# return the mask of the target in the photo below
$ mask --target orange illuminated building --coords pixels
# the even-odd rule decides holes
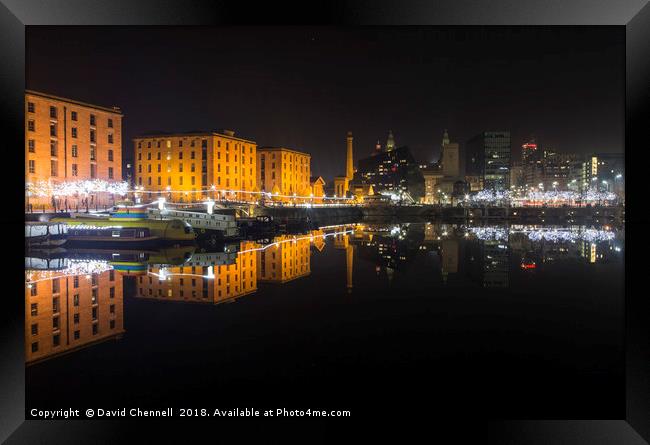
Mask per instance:
[[[324,191],[325,183],[324,179],[320,176],[310,178],[311,193],[312,193],[314,198],[313,201],[315,203],[322,203],[325,195]]]
[[[109,181],[122,181],[122,147],[121,132],[123,115],[118,107],[108,108],[26,89],[25,97],[25,181],[32,184],[41,182],[56,183],[98,179]],[[44,205],[48,208],[52,206],[52,197],[30,196],[27,202],[37,209]],[[113,202],[114,197],[100,192],[89,197],[93,204],[105,205]],[[68,207],[75,207],[83,197],[77,196],[66,196]],[[56,197],[58,207],[64,207],[64,198]]]
[[[239,246],[240,250],[235,254],[232,264],[220,264],[216,261],[212,264],[205,263],[201,265],[190,263],[184,266],[168,267],[151,267],[148,274],[137,277],[137,297],[162,301],[178,301],[217,304],[232,300],[257,291],[257,262],[256,257],[258,245],[250,241],[242,241]]]
[[[113,270],[107,270],[100,273],[89,275],[63,275],[56,272],[42,271],[26,271],[28,282],[25,295],[25,357],[28,364],[82,348],[112,338],[119,338],[124,332],[122,277]]]
[[[259,172],[257,177],[260,190],[274,194],[273,200],[288,202],[293,201],[300,202],[309,202],[313,197],[313,192],[310,180],[310,158],[309,154],[286,148],[276,147],[261,147],[258,151]]]
[[[257,201],[259,197],[257,186],[257,146],[255,142],[237,137],[233,131],[225,130],[220,132],[164,134],[138,137],[133,139],[135,153],[134,176],[135,186],[149,198],[165,197],[168,201],[179,202],[191,202],[208,198],[218,200],[223,198],[244,201]]]
[[[301,235],[284,235],[274,238],[274,244],[260,251],[258,258],[258,279],[260,282],[283,283],[309,275],[311,271],[310,266],[310,254],[311,236]]]

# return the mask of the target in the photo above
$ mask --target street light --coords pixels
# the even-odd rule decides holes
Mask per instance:
[[[208,199],[205,203],[207,207],[207,213],[209,214],[213,214],[213,210],[215,205],[215,203],[212,199]]]

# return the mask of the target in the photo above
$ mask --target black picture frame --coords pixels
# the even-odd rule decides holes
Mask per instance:
[[[648,162],[650,117],[650,6],[646,0],[630,0],[611,2],[592,0],[497,0],[476,2],[471,0],[427,2],[413,0],[396,2],[386,0],[366,1],[321,1],[302,4],[257,4],[240,2],[163,0],[71,0],[67,1],[1,0],[0,5],[0,59],[2,63],[0,112],[6,125],[3,152],[6,204],[1,217],[5,233],[19,233],[24,216],[19,205],[8,205],[23,201],[24,178],[21,171],[11,166],[23,165],[22,148],[24,143],[25,27],[43,25],[221,25],[244,24],[405,25],[605,25],[626,27],[626,120],[625,149],[628,189],[626,211],[626,339],[626,418],[609,420],[509,420],[485,422],[486,428],[478,433],[492,443],[643,443],[650,440],[650,305],[644,288],[646,228],[650,221],[643,207],[643,190]],[[10,257],[5,264],[6,282],[3,307],[1,375],[0,408],[0,439],[13,443],[128,443],[117,431],[125,423],[109,421],[24,421],[24,308],[21,264]],[[13,249],[7,242],[3,250]],[[430,434],[436,436],[435,427]]]

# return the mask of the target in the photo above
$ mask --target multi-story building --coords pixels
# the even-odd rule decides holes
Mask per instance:
[[[253,201],[259,199],[257,183],[257,144],[253,141],[235,137],[234,131],[224,130],[223,131],[145,135],[133,139],[135,152],[134,173],[135,186],[150,198],[161,196],[175,202],[191,202],[208,198]]]
[[[438,186],[444,177],[438,165],[434,164],[420,169],[424,179],[424,196],[421,201],[425,204],[442,204],[442,189]]]
[[[458,195],[457,191],[459,183],[465,183],[461,180],[460,171],[460,155],[459,144],[451,142],[447,131],[445,128],[442,141],[440,158],[438,162],[419,167],[424,177],[425,186],[424,195],[422,202],[427,204],[444,203],[448,203],[452,201],[454,196]]]
[[[525,182],[524,181],[524,167],[521,163],[517,162],[513,162],[510,173],[510,188],[515,189],[524,186]]]
[[[531,141],[522,144],[522,151],[521,155],[522,159],[522,164],[526,164],[529,158],[534,155],[537,151],[538,147],[534,139],[529,140]]]
[[[544,151],[536,145],[536,149],[534,151],[530,151],[525,158],[522,164],[522,175],[523,185],[526,189],[539,188],[539,184],[541,183],[543,188],[544,168]]]
[[[122,181],[122,144],[121,133],[123,116],[119,108],[98,106],[27,89],[25,97],[25,179],[27,184],[40,184],[40,190],[46,190],[53,185],[69,182],[98,179],[108,181]],[[28,189],[28,202],[33,208],[42,206],[62,208],[72,208],[84,204],[87,197],[90,205],[110,205],[116,197],[100,192],[85,196],[80,194],[64,196],[53,196],[36,195]]]
[[[28,364],[82,348],[101,341],[121,336],[124,332],[123,317],[123,292],[122,277],[113,270],[107,270],[103,272],[89,275],[58,275],[49,271],[27,271],[28,280],[25,295],[25,357]]]
[[[602,153],[586,156],[579,168],[572,169],[573,176],[570,182],[572,189],[582,192],[590,190],[614,192],[619,198],[624,199],[625,194],[624,171],[624,155],[621,153]]]
[[[409,148],[405,146],[385,151],[358,161],[358,168],[349,186],[350,190],[362,185],[371,186],[375,194],[385,192],[389,192],[397,195],[408,194],[414,201],[419,201],[425,196],[424,178],[419,165],[415,160]]]
[[[509,131],[486,131],[469,140],[466,145],[466,174],[470,183],[482,182],[484,189],[495,190],[505,190],[509,188],[510,184],[511,148],[511,137]],[[473,191],[476,186],[472,186]]]
[[[310,180],[311,179],[310,154],[282,147],[260,147],[257,152],[257,157],[259,168],[257,179],[260,190],[275,195],[273,199],[288,202],[294,199],[308,201],[313,193]]]
[[[545,149],[543,153],[542,168],[542,174],[541,181],[545,190],[567,190],[568,184],[572,179],[571,174],[578,159],[578,157],[574,154],[559,153],[552,150]]]

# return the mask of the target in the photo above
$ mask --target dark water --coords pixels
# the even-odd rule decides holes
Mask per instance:
[[[611,228],[564,228],[506,227],[483,228],[415,223],[378,226],[338,226],[303,234],[279,237],[273,243],[237,242],[201,253],[201,247],[130,252],[79,250],[62,253],[68,272],[34,271],[48,266],[31,257],[27,276],[38,290],[26,289],[26,394],[28,417],[30,408],[218,408],[348,409],[353,415],[372,414],[424,404],[430,411],[495,418],[621,418],[624,414],[623,336],[624,332],[623,276],[624,232]],[[39,304],[36,316],[31,315],[33,301]],[[32,334],[31,324],[39,324],[37,334]],[[94,266],[96,275],[85,273]]]

